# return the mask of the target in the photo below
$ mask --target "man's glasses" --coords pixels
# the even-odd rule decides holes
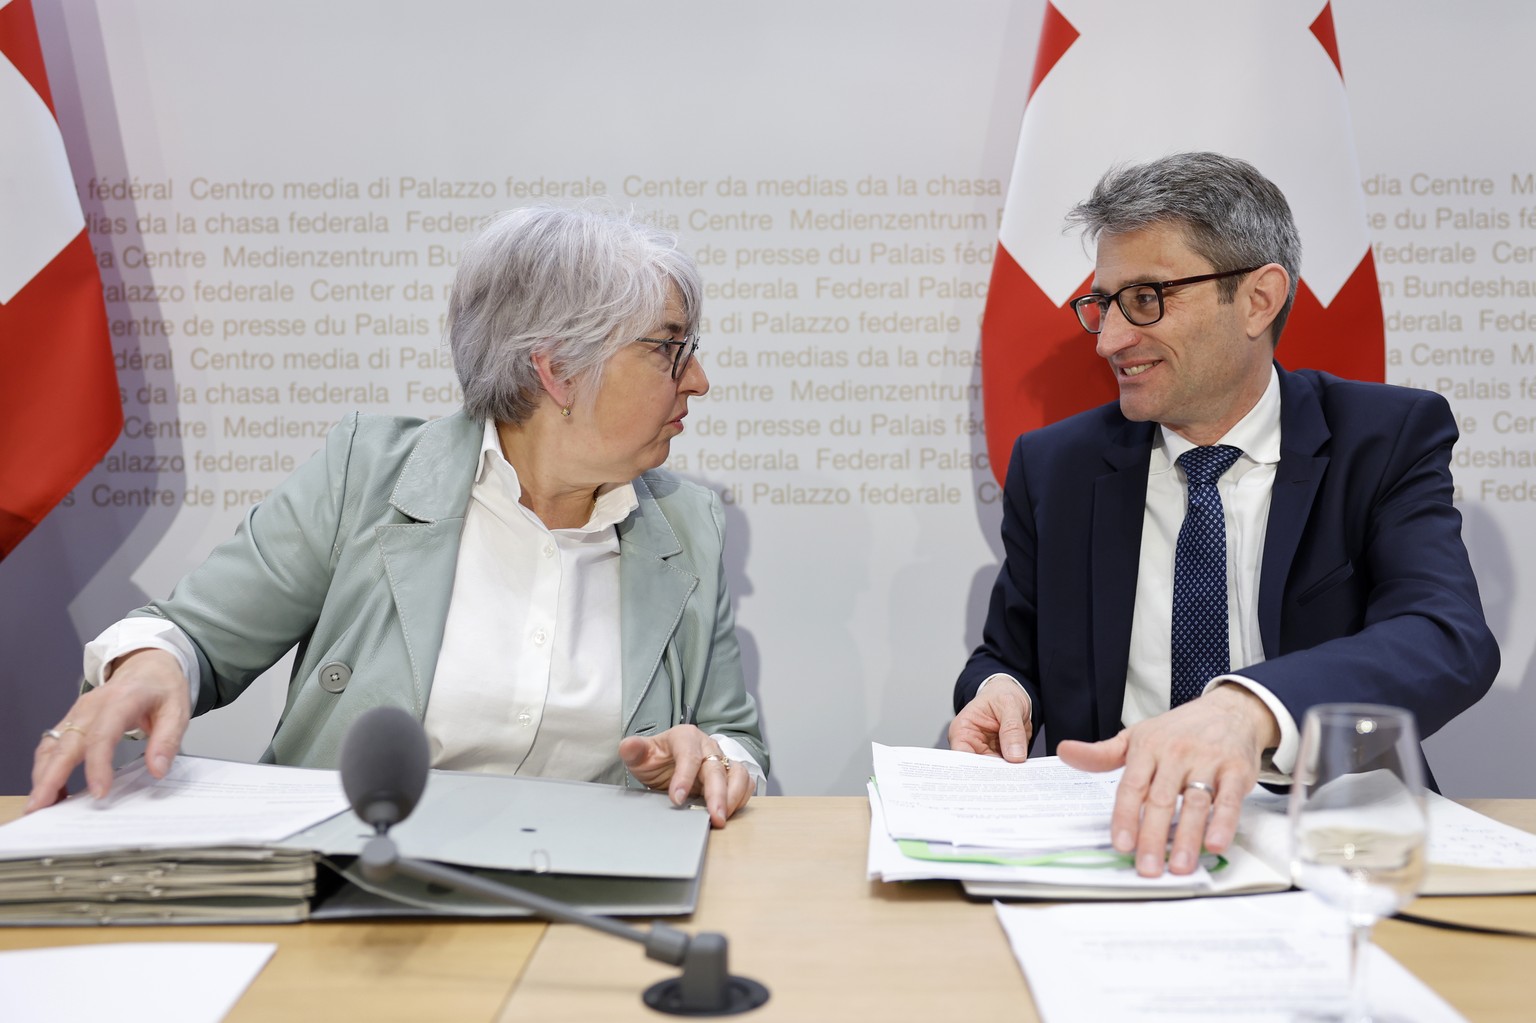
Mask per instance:
[[[689,334],[680,339],[650,338],[638,338],[632,343],[639,344],[647,344],[668,348],[672,354],[671,376],[674,381],[679,380],[686,371],[699,347],[700,340],[698,334]]]
[[[1261,267],[1251,267],[1188,277],[1170,281],[1130,284],[1111,295],[1091,293],[1072,299],[1070,303],[1084,329],[1092,335],[1101,332],[1111,304],[1116,303],[1128,322],[1137,326],[1148,326],[1156,323],[1164,316],[1164,293],[1167,289],[1251,273]]]

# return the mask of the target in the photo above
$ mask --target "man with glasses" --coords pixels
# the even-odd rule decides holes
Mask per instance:
[[[1241,800],[1257,780],[1285,782],[1295,760],[1298,720],[1313,703],[1354,701],[1407,706],[1428,736],[1483,695],[1497,672],[1500,655],[1485,622],[1454,506],[1449,461],[1457,430],[1445,399],[1431,392],[1344,380],[1315,370],[1285,371],[1274,358],[1299,277],[1300,240],[1288,204],[1276,186],[1245,161],[1192,152],[1111,170],[1068,218],[1098,244],[1092,291],[1070,303],[1119,385],[1119,401],[1019,437],[1008,469],[1002,529],[1006,557],[994,589],[982,639],[956,683],[951,746],[1022,762],[1035,730],[1071,765],[1096,771],[1125,766],[1109,836],[1145,876],[1194,871],[1202,847],[1221,853],[1235,837]]]

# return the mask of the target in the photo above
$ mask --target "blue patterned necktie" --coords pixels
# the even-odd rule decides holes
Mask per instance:
[[[1188,480],[1188,507],[1175,547],[1171,648],[1171,708],[1200,696],[1210,678],[1229,672],[1226,538],[1223,510],[1216,482],[1243,453],[1236,447],[1221,445],[1193,448],[1177,458]]]

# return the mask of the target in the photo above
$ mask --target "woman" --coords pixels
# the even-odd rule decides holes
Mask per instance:
[[[397,705],[423,718],[436,767],[616,782],[667,789],[675,803],[701,795],[716,827],[747,802],[768,767],[753,700],[745,691],[722,563],[723,515],[717,494],[659,471],[695,397],[710,386],[695,354],[702,291],[696,267],[669,235],[628,217],[537,206],[501,215],[464,251],[450,297],[448,337],[465,401],[460,412],[435,421],[352,414],[331,432],[322,451],[248,513],[239,530],[163,600],[134,612],[86,647],[86,689],[58,727],[45,732],[36,753],[29,811],[56,800],[72,768],[84,760],[89,791],[104,796],[111,782],[111,752],[125,729],[145,729],[149,771],[163,778],[191,716],[228,702],[297,643],[298,652],[284,711],[264,761],[333,768],[348,724],[372,706]]]

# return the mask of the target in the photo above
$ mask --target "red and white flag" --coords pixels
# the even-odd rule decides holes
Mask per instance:
[[[123,420],[100,278],[53,108],[30,0],[0,0],[0,559],[4,558],[102,457],[121,431]]]
[[[1139,162],[1182,151],[1209,150],[1248,160],[1282,189],[1292,207],[1303,242],[1302,281],[1276,357],[1289,368],[1314,367],[1359,380],[1384,380],[1385,336],[1353,136],[1330,6],[1325,0],[1280,0],[1236,5],[1225,0],[1162,0],[1146,7],[1107,0],[1049,0],[1046,9],[982,326],[984,406],[989,454],[1000,483],[1017,435],[1116,398],[1113,377],[1066,303],[1089,288],[1094,260],[1077,235],[1063,233],[1063,218],[1113,163]]]

